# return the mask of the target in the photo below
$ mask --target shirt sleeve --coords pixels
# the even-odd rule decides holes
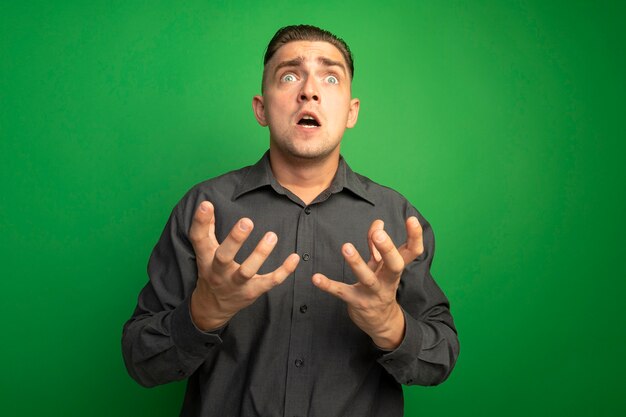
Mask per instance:
[[[402,308],[405,319],[405,333],[403,341],[395,350],[383,353],[378,361],[399,383],[407,385],[435,385],[444,381],[452,371],[459,353],[459,341],[447,298],[431,276],[430,269],[434,254],[434,236],[431,226],[412,206],[406,216],[417,215],[423,229],[424,253],[408,265],[403,273],[397,295],[398,302]]]
[[[148,268],[149,281],[139,294],[137,305],[132,317],[124,326],[122,338],[122,348],[124,360],[129,374],[141,385],[149,387],[187,378],[201,365],[212,357],[222,342],[220,335],[223,328],[212,332],[203,332],[196,327],[191,318],[190,311],[190,296],[195,286],[197,275],[195,255],[186,233],[188,227],[182,219],[180,202],[170,217],[161,236],[150,257]]]

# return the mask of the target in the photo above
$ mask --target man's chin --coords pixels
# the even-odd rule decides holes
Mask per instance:
[[[320,146],[319,142],[316,147],[313,143],[281,143],[270,141],[270,148],[274,150],[274,152],[279,152],[285,158],[302,161],[303,162],[311,162],[319,160],[324,160],[338,150],[339,146],[338,143],[336,147]]]
[[[327,159],[331,155],[332,155],[336,148],[331,149],[288,149],[288,154],[291,158],[298,159],[303,161],[310,162]]]

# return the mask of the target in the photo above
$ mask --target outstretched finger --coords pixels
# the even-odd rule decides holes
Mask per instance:
[[[354,273],[360,283],[365,287],[373,291],[377,291],[380,287],[380,283],[374,272],[369,267],[362,258],[354,246],[349,243],[343,244],[342,251],[343,255],[346,261]]]
[[[223,271],[231,267],[234,261],[235,256],[252,231],[254,224],[249,218],[242,218],[235,224],[228,235],[216,250],[213,262],[213,268],[217,271]]]
[[[378,265],[382,259],[381,255],[374,245],[372,238],[373,233],[377,230],[383,230],[384,226],[384,222],[380,219],[376,219],[371,225],[368,231],[368,243],[371,256],[367,264],[369,268],[373,271],[377,270]]]
[[[320,273],[315,273],[312,278],[312,281],[314,285],[322,290],[335,296],[340,299],[349,304],[354,301],[354,287],[350,285],[332,280],[328,278],[324,275]]]
[[[411,216],[406,220],[407,240],[399,249],[399,251],[406,264],[410,263],[424,252],[423,239],[423,230],[418,220],[415,216]]]
[[[244,262],[240,266],[237,272],[236,277],[245,282],[252,278],[256,274],[277,244],[277,235],[272,232],[268,232],[259,242],[254,250]]]
[[[261,293],[266,292],[285,281],[287,277],[293,274],[299,262],[300,258],[299,254],[293,253],[286,258],[282,265],[272,272],[267,274],[262,275],[251,282],[257,282],[257,285],[261,286],[260,291]]]
[[[219,245],[215,236],[215,224],[214,207],[209,201],[202,201],[195,212],[189,232],[189,237],[197,257],[204,258],[209,258]]]
[[[374,231],[373,238],[374,243],[381,254],[383,265],[381,271],[383,279],[396,279],[401,274],[404,269],[405,263],[402,256],[400,254],[389,235],[383,230]]]

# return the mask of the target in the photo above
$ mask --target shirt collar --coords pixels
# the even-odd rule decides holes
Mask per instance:
[[[285,188],[280,185],[274,176],[271,169],[269,157],[269,150],[263,156],[256,164],[252,165],[236,188],[233,195],[233,200],[237,199],[244,194],[259,188],[266,186],[270,186],[279,194],[286,194]],[[342,155],[340,157],[338,169],[328,190],[332,194],[340,192],[345,188],[357,196],[375,206],[374,201],[366,189],[356,173],[354,173],[345,161]]]

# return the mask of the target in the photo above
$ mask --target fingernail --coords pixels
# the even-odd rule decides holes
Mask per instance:
[[[417,226],[419,223],[417,218],[413,216],[409,219],[411,225],[413,226]]]
[[[318,285],[319,284],[321,283],[321,278],[319,276],[315,275],[314,275],[312,279],[314,284]]]
[[[203,203],[201,203],[200,208],[201,211],[204,212],[208,211],[208,209],[207,204]]]
[[[268,232],[265,237],[266,242],[271,243],[275,243],[277,239],[277,238],[276,234],[272,232]]]
[[[373,238],[374,238],[375,241],[379,243],[384,242],[386,238],[385,233],[381,230],[377,230],[374,234]]]
[[[250,225],[247,221],[243,220],[242,219],[239,223],[239,226],[242,231],[246,231],[250,230]]]
[[[349,256],[352,256],[354,253],[354,247],[350,244],[346,244],[344,248],[344,253]]]

